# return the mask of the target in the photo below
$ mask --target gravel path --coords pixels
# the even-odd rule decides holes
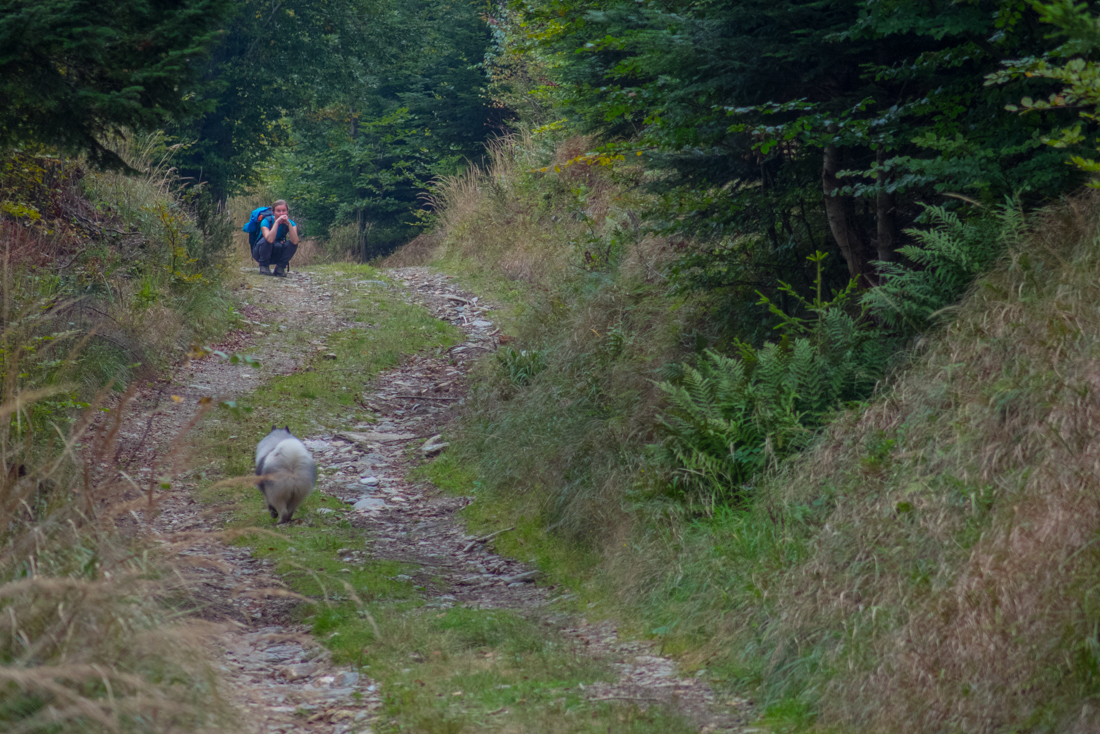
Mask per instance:
[[[167,474],[178,477],[159,499],[160,512],[152,522],[155,541],[179,551],[199,615],[222,626],[214,644],[227,698],[241,713],[240,733],[309,732],[339,734],[368,731],[381,701],[377,684],[350,668],[337,666],[290,613],[298,602],[264,561],[253,558],[248,550],[221,542],[222,520],[195,500],[187,474],[188,456],[174,450],[195,420],[195,403],[208,395],[227,401],[245,395],[271,376],[291,373],[311,347],[308,340],[292,350],[289,339],[262,339],[267,334],[307,331],[317,338],[349,326],[337,304],[340,288],[335,278],[294,271],[285,281],[249,276],[252,286],[244,313],[254,329],[232,334],[219,348],[227,352],[257,346],[262,369],[232,366],[211,357],[190,362],[171,382],[149,385],[137,394],[121,430],[118,464],[146,481]],[[491,307],[447,277],[420,267],[388,271],[400,296],[461,327],[467,340],[442,355],[419,354],[370,383],[362,399],[380,418],[370,432],[349,431],[303,437],[323,471],[317,490],[355,506],[354,526],[373,537],[372,553],[379,558],[403,561],[415,567],[414,576],[432,605],[504,608],[541,616],[588,654],[608,659],[620,676],[615,683],[595,683],[585,689],[592,699],[670,703],[704,731],[742,731],[746,701],[717,699],[704,677],[679,678],[674,661],[655,654],[650,643],[619,639],[614,626],[556,614],[543,607],[560,592],[538,582],[539,571],[494,553],[492,539],[468,537],[454,515],[469,501],[408,480],[410,445],[419,451],[440,430],[465,393],[468,373],[476,359],[499,345]]]

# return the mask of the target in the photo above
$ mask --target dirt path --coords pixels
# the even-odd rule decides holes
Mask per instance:
[[[646,642],[620,640],[613,625],[591,623],[552,611],[547,603],[561,592],[538,582],[539,571],[494,553],[492,541],[467,536],[455,515],[468,501],[406,479],[410,466],[465,394],[468,372],[475,360],[499,343],[491,307],[457,286],[451,278],[419,267],[387,272],[397,285],[393,292],[461,328],[467,339],[444,354],[418,354],[366,386],[364,402],[380,419],[369,431],[351,430],[302,437],[323,471],[317,490],[354,506],[353,525],[372,537],[371,552],[375,558],[402,561],[417,570],[410,572],[430,605],[441,607],[501,608],[540,617],[541,622],[554,627],[583,654],[605,659],[619,676],[617,681],[582,686],[589,699],[670,704],[703,731],[740,731],[745,721],[738,700],[718,702],[705,677],[678,678],[675,662],[657,655]],[[337,666],[291,614],[297,604],[267,563],[217,537],[223,522],[192,497],[195,483],[184,476],[163,496],[154,526],[159,542],[181,545],[200,614],[225,626],[215,643],[227,698],[242,712],[241,732],[310,732],[340,734],[369,731],[382,699],[378,684],[351,668]],[[311,349],[322,348],[325,335],[350,326],[338,305],[346,284],[318,273],[294,273],[284,281],[248,275],[252,287],[243,313],[253,330],[233,334],[221,348],[227,351],[255,347],[263,368],[236,367],[210,357],[190,363],[172,382],[148,386],[134,401],[134,415],[121,431],[123,464],[147,477],[163,474],[177,436],[190,425],[197,401],[212,395],[223,401],[242,397],[276,375],[293,373]],[[271,334],[289,335],[308,332],[309,339],[264,339]]]

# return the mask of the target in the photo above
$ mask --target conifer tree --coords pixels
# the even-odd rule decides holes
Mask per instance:
[[[116,167],[125,165],[104,143],[110,135],[156,129],[173,119],[200,112],[203,104],[193,96],[201,79],[201,61],[221,36],[220,26],[236,4],[231,0],[118,0],[109,6],[87,0],[0,0],[0,142],[0,146],[47,145],[69,152],[86,153],[94,163]]]
[[[865,288],[879,282],[873,261],[892,261],[904,229],[922,216],[921,203],[944,203],[939,194],[953,192],[993,205],[1016,193],[1033,205],[1079,186],[1082,176],[1061,162],[1068,156],[1043,145],[1041,133],[1055,121],[1009,115],[1004,106],[1050,83],[1020,75],[1004,86],[983,83],[1006,59],[1043,56],[1058,45],[1031,6],[1007,0],[943,3],[906,0],[694,0],[516,0],[510,5],[522,20],[528,52],[540,55],[554,82],[541,89],[574,128],[601,135],[607,148],[642,153],[650,165],[667,171],[650,186],[666,196],[657,220],[669,229],[686,229],[720,244],[714,257],[731,257],[732,281],[746,282],[795,277],[803,256],[828,242],[843,254],[847,272]],[[1097,135],[1091,130],[1071,144],[1087,151]],[[1073,121],[1067,110],[1047,112]],[[733,236],[739,245],[731,250],[725,243]]]

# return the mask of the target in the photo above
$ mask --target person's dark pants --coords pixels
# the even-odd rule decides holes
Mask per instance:
[[[253,249],[253,257],[261,268],[266,268],[273,264],[279,269],[286,269],[298,246],[288,241],[281,243],[269,243],[261,237]]]

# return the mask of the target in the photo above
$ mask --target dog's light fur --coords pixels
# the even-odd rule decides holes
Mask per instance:
[[[279,524],[286,523],[312,490],[317,478],[317,465],[302,442],[292,435],[288,427],[282,429],[272,426],[272,431],[258,444],[256,454],[256,474],[261,477],[258,486],[266,501],[271,516],[277,519]]]

